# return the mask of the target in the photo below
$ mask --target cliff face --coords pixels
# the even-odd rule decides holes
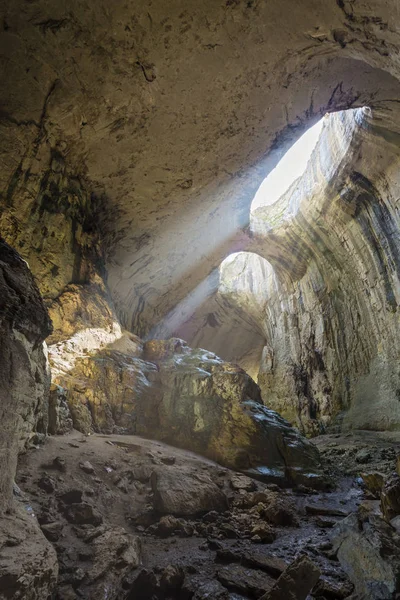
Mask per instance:
[[[42,426],[47,417],[47,400],[50,382],[50,376],[45,353],[43,347],[43,341],[51,331],[51,324],[38,290],[26,264],[10,246],[0,239],[0,283],[1,289],[0,314],[1,339],[0,380],[2,392],[1,411],[2,434],[0,438],[0,509],[3,513],[10,506],[12,495],[12,487],[16,469],[18,451],[22,449],[37,425]]]
[[[326,120],[320,139],[303,176],[273,205],[258,208],[252,213],[248,252],[239,254],[222,265],[217,291],[179,331],[194,343],[199,342],[213,350],[217,346],[224,357],[246,363],[250,351],[254,352],[248,368],[254,372],[259,368],[258,380],[266,403],[310,433],[318,433],[324,426],[334,423],[353,428],[385,430],[399,427],[399,321],[398,317],[400,232],[398,221],[398,135],[393,125],[389,129],[386,115],[372,116],[368,109],[335,115]],[[236,327],[231,333],[219,323],[227,323],[230,318],[237,319]],[[220,349],[225,341],[225,352]]]
[[[280,314],[275,310],[277,327],[270,337],[276,358],[278,380],[285,381],[287,372],[294,368],[295,390],[300,402],[300,416],[325,420],[344,411],[343,426],[365,429],[390,429],[399,427],[400,417],[398,400],[400,387],[398,368],[399,349],[399,292],[400,234],[398,215],[399,182],[398,177],[399,164],[396,128],[386,129],[384,116],[372,120],[368,112],[355,116],[354,130],[346,116],[330,119],[309,170],[284,202],[288,202],[287,214],[265,236],[265,244],[272,248],[263,255],[270,260],[282,282],[280,298],[288,297]],[[259,380],[264,381],[267,397],[274,387],[274,369],[263,364]],[[260,217],[270,227],[267,209]],[[340,162],[335,166],[336,159],[328,152],[337,153]],[[291,345],[279,343],[282,338],[291,341]]]
[[[51,331],[51,324],[37,287],[26,264],[13,249],[0,238],[0,384],[1,392],[0,415],[1,428],[0,443],[0,589],[9,597],[36,600],[48,597],[52,592],[56,583],[58,568],[55,550],[42,534],[27,499],[20,497],[18,502],[13,497],[13,487],[17,464],[18,452],[23,449],[34,431],[38,429],[44,432],[47,427],[47,405],[50,377],[43,341]]]

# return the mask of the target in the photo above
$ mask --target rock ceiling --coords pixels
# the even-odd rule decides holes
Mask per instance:
[[[397,10],[395,2],[322,2],[314,0],[273,2],[230,0],[195,3],[155,0],[146,3],[73,1],[66,4],[43,1],[2,0],[0,46],[3,83],[0,96],[2,135],[2,187],[6,190],[12,175],[30,151],[39,163],[42,143],[63,153],[71,170],[87,180],[90,191],[105,198],[107,207],[109,284],[124,324],[143,336],[226,256],[243,245],[240,230],[247,225],[249,204],[260,182],[288,145],[307,127],[327,111],[365,105],[391,107],[396,100],[399,42],[393,12]]]

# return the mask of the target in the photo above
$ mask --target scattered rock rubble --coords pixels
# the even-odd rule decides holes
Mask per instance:
[[[110,435],[85,436],[75,431],[67,435],[50,437],[43,446],[37,446],[20,459],[18,484],[26,496],[45,536],[57,553],[59,572],[55,598],[59,600],[77,600],[81,598],[104,598],[108,600],[173,599],[183,600],[306,599],[333,600],[367,598],[395,598],[395,583],[400,563],[396,550],[397,532],[380,514],[381,499],[372,496],[360,475],[338,477],[335,491],[314,490],[300,486],[285,490],[274,484],[267,484],[230,470],[195,454],[134,436]],[[326,436],[318,442],[323,456],[346,446],[347,440]],[[359,547],[367,548],[371,534],[375,541],[375,549],[365,564],[356,560]],[[373,460],[359,464],[359,473],[373,472],[378,465]],[[371,568],[371,560],[380,572],[380,586],[367,578],[377,576]],[[384,489],[392,485],[386,474]],[[390,548],[390,559],[385,554],[385,549]],[[379,444],[379,454],[386,444]],[[395,457],[390,465],[395,469]]]

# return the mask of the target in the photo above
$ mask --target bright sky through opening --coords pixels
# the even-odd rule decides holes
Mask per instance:
[[[272,204],[280,198],[297,178],[302,175],[320,134],[324,119],[322,119],[305,132],[287,152],[276,166],[264,180],[260,186],[252,202],[252,210],[262,206],[267,206]]]

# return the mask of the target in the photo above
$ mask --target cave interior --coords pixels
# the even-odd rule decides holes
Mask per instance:
[[[280,0],[139,1],[71,0],[70,4],[45,0],[0,0],[0,134],[0,600],[314,600],[396,600],[400,599],[400,24],[398,3],[393,0]]]

